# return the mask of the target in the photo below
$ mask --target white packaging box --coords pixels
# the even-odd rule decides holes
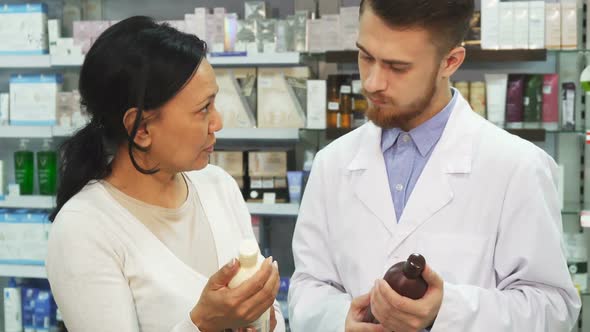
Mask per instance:
[[[514,17],[514,22],[513,26],[514,30],[514,49],[528,49],[529,47],[529,2],[527,1],[513,1]]]
[[[211,156],[210,163],[214,165],[218,166],[225,170],[228,174],[235,178],[243,177],[245,175],[244,171],[243,152],[239,151],[215,151]]]
[[[216,78],[219,89],[216,99],[216,108],[221,114],[223,119],[224,127],[229,128],[254,128],[256,125],[254,111],[247,102],[245,97],[242,93],[238,78],[256,76],[256,69],[252,68],[230,69],[216,68]]]
[[[10,97],[9,93],[0,93],[0,126],[3,126],[8,125],[10,117]]]
[[[278,177],[287,177],[287,152],[248,152],[248,175],[251,177],[269,178]]]
[[[10,79],[10,102],[11,108],[9,121],[11,125],[35,125],[52,126],[56,124],[57,93],[61,91],[63,80],[62,75],[12,75]]]
[[[360,7],[356,6],[357,7],[340,7],[340,27],[341,45],[341,49],[348,50],[357,50],[356,43],[358,38],[359,18],[359,11]]]
[[[193,35],[197,35],[197,31],[196,14],[193,14],[189,13],[184,15],[185,29],[185,33]]]
[[[308,39],[308,46],[309,52],[314,53],[321,53],[325,51],[325,46],[323,43],[322,33],[323,25],[323,21],[320,19],[316,19],[312,20],[307,20],[306,25],[307,23]]]
[[[202,41],[207,41],[207,20],[208,8],[199,7],[194,9],[195,17],[194,21],[195,27],[195,33],[199,39],[204,40]]]
[[[221,7],[217,7],[213,9],[213,31],[210,48],[211,52],[224,52],[225,46],[224,47],[225,39],[225,31],[224,27],[226,12],[225,8]]]
[[[258,120],[258,127],[263,128],[304,128],[306,124],[306,118],[303,108],[306,106],[301,104],[299,96],[304,93],[306,97],[306,81],[309,76],[309,67],[292,67],[290,68],[259,68],[258,73],[258,110],[257,114]]]
[[[57,41],[61,36],[61,21],[60,21],[56,19],[47,20],[49,45],[56,45]]]
[[[546,5],[545,30],[545,44],[547,49],[561,49],[561,7],[560,3],[556,2],[546,2],[545,7]]]
[[[545,1],[528,1],[529,7],[529,49],[545,49]]]
[[[0,55],[29,54],[47,54],[49,49],[48,45],[47,28],[47,14],[48,8],[46,4],[21,4],[17,5],[4,5],[0,6]]]
[[[337,50],[341,50],[340,20],[340,14],[335,14],[333,15],[323,15],[321,19],[322,23],[321,34],[322,39],[322,43],[326,51]]]
[[[307,129],[326,129],[326,119],[327,85],[325,80],[307,80]]]
[[[50,228],[50,224],[45,213],[29,213],[25,210],[8,211],[4,210],[0,215],[0,264],[44,265],[47,253],[47,245]]]
[[[237,34],[238,16],[236,13],[226,13],[224,20],[224,52],[234,52],[235,48]]]
[[[561,49],[577,49],[578,45],[577,28],[578,21],[577,16],[577,4],[576,0],[561,0]]]
[[[499,49],[499,40],[500,42],[499,31],[500,27],[499,26],[500,15],[499,8],[499,0],[482,0],[481,7],[481,43],[482,49],[492,49],[494,50]]]
[[[499,16],[500,14],[499,22],[500,26],[499,27],[500,31],[499,36],[499,43],[500,49],[514,49],[514,35],[515,31],[514,26],[514,2],[499,2]]]

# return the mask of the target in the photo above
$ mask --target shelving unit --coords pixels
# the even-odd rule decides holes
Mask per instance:
[[[0,277],[7,277],[30,278],[44,279],[48,277],[47,276],[45,266],[39,265],[20,265],[0,264]]]
[[[51,68],[51,57],[48,55],[0,55],[0,68],[13,68],[17,69],[24,68]]]

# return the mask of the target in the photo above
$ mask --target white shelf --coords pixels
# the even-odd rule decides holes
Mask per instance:
[[[51,196],[23,196],[25,195],[16,197],[5,196],[5,200],[0,200],[0,208],[16,208],[39,209],[52,209],[55,205],[55,197]]]
[[[77,67],[82,66],[85,56],[83,55],[52,55],[51,58],[51,66],[56,67]]]
[[[299,204],[274,204],[252,203],[247,203],[248,208],[250,213],[254,215],[282,216],[287,216],[294,217],[298,215],[299,208]]]
[[[0,55],[0,68],[51,68],[51,57],[48,55]]]
[[[262,53],[245,56],[208,56],[207,59],[213,66],[246,66],[269,65],[295,65],[300,64],[300,54],[297,52],[286,52],[282,53]]]
[[[47,276],[45,266],[27,265],[18,265],[0,264],[0,276],[5,277],[31,278],[47,279]]]
[[[52,136],[55,137],[69,137],[73,135],[78,129],[79,128],[69,127],[63,127],[55,126],[57,127],[52,127]]]
[[[271,141],[295,141],[299,140],[299,129],[295,128],[228,128],[222,130],[218,133],[216,133],[216,137],[220,140],[248,140]]]
[[[52,131],[52,127],[46,126],[0,126],[0,138],[49,138],[53,136]]]

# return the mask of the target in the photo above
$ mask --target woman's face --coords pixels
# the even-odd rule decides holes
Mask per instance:
[[[215,143],[215,133],[222,128],[222,117],[215,107],[215,97],[218,91],[218,87],[213,69],[206,59],[203,59],[196,73],[176,96],[159,109],[155,118],[148,121],[147,126],[151,142],[146,157],[150,161],[150,165],[170,174],[206,168]]]

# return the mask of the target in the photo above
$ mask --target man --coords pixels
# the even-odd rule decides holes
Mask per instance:
[[[475,114],[458,91],[450,88],[449,79],[464,61],[467,52],[461,45],[473,12],[473,0],[364,0],[361,5],[358,45],[360,75],[370,106],[367,114],[371,122],[332,143],[317,155],[302,203],[293,241],[296,269],[289,294],[290,322],[293,331],[444,331],[571,331],[579,314],[580,300],[570,278],[561,248],[561,221],[556,186],[556,164],[545,152],[528,142],[507,133]],[[430,288],[422,299],[413,300],[400,296],[381,279],[386,269],[415,252],[425,255],[427,266],[423,275]],[[362,323],[368,304],[380,324]]]

